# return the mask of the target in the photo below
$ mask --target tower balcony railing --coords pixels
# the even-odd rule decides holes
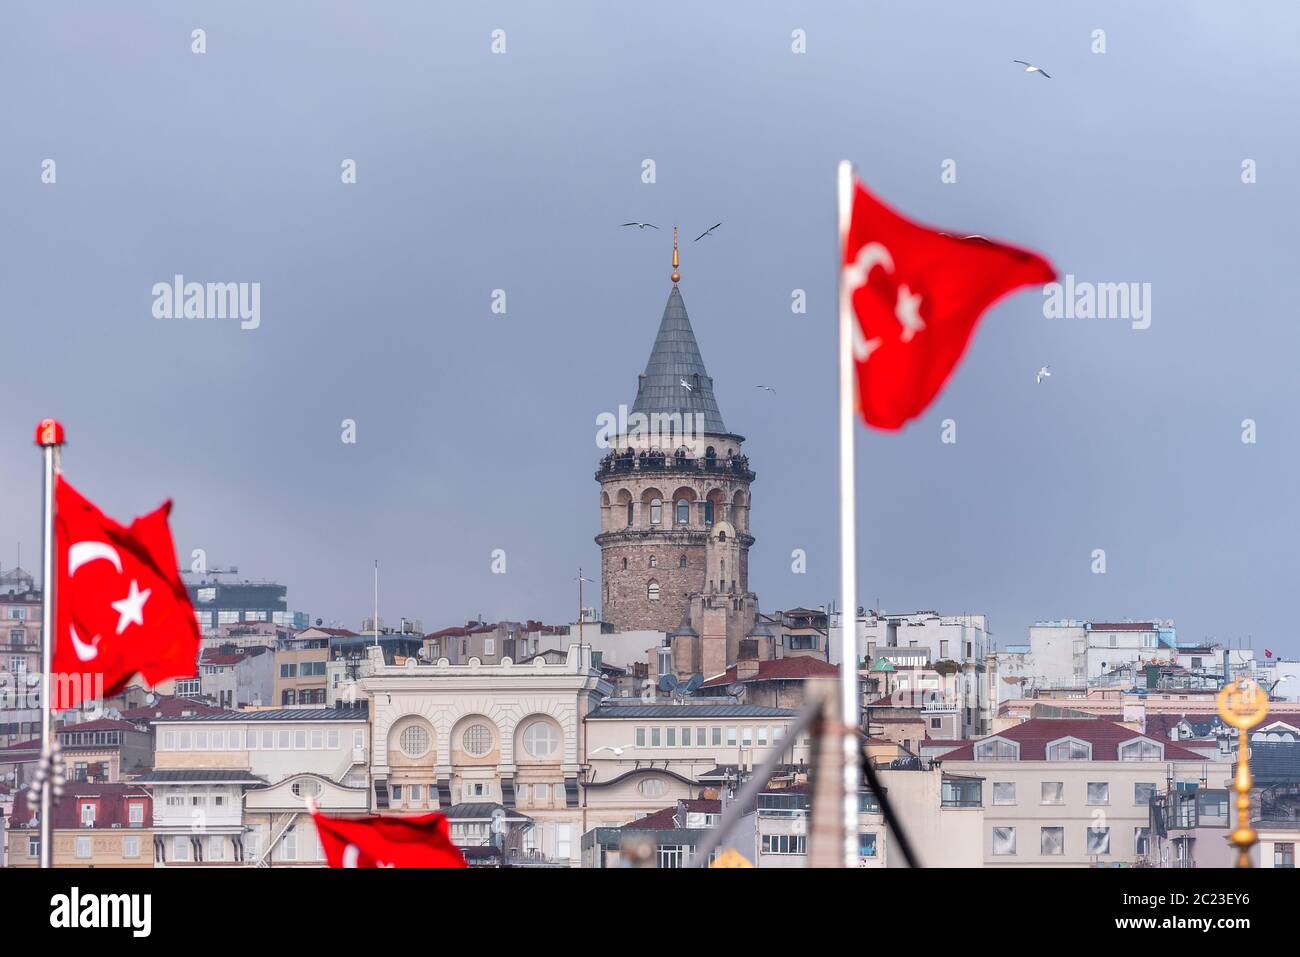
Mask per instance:
[[[704,473],[730,475],[749,481],[754,480],[754,473],[749,469],[747,457],[743,455],[694,457],[680,453],[672,455],[654,451],[636,453],[630,452],[611,452],[602,459],[596,474],[597,479],[614,475],[641,472],[692,474]]]

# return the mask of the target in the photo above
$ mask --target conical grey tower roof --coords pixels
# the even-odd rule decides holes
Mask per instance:
[[[651,354],[641,378],[632,411],[650,415],[656,413],[703,414],[705,432],[726,434],[727,430],[722,420],[713,389],[713,380],[708,376],[678,285],[673,284]]]

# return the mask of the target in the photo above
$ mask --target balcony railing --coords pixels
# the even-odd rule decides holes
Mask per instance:
[[[754,473],[749,470],[747,455],[693,457],[685,455],[669,455],[658,452],[643,452],[634,454],[624,452],[606,454],[596,473],[597,478],[640,472],[691,474],[696,473],[731,474],[749,481],[754,479]]]

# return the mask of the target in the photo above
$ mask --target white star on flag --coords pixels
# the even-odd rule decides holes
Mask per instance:
[[[143,607],[151,594],[151,589],[139,590],[137,580],[132,578],[129,588],[129,594],[121,600],[111,602],[111,607],[120,614],[116,630],[117,634],[121,635],[130,624],[143,625]]]

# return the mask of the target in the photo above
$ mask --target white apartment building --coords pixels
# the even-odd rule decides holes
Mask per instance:
[[[946,772],[983,778],[984,865],[990,867],[1119,866],[1151,860],[1150,804],[1172,789],[1189,784],[1212,789],[1225,788],[1232,774],[1229,760],[1212,760],[1176,743],[1149,737],[1116,722],[1099,719],[1039,719],[1030,720],[996,734],[936,755]]]
[[[324,858],[306,814],[306,800],[311,796],[326,813],[363,813],[369,809],[367,764],[369,752],[369,718],[364,708],[307,709],[302,708],[169,717],[154,720],[155,768],[138,780],[154,794],[154,829],[157,863],[168,865],[323,866]]]

